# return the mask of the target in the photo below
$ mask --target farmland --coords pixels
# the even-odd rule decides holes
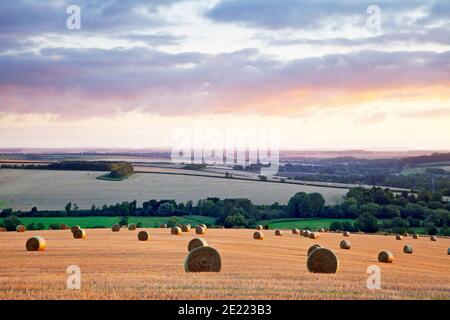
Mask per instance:
[[[0,254],[2,258],[0,273],[0,299],[450,299],[450,266],[446,249],[450,246],[450,240],[441,238],[435,243],[424,237],[414,240],[409,237],[397,242],[392,236],[358,235],[353,233],[349,239],[352,244],[351,250],[339,249],[340,234],[322,233],[319,239],[313,240],[290,234],[286,229],[284,237],[275,237],[273,231],[265,231],[265,240],[257,241],[252,239],[253,230],[246,229],[236,230],[208,229],[203,238],[220,252],[222,259],[222,270],[218,273],[185,273],[183,266],[188,241],[194,237],[193,232],[173,237],[167,229],[148,229],[151,239],[147,242],[137,242],[136,231],[122,230],[116,233],[105,230],[88,230],[88,237],[84,240],[74,240],[69,230],[53,231],[32,231],[24,233],[0,233]],[[308,273],[306,267],[306,251],[313,243],[318,243],[335,251],[340,261],[340,268],[337,274],[329,275]],[[78,265],[81,270],[81,290],[66,290],[66,268],[71,265]],[[378,265],[381,269],[381,290],[367,289],[367,266]],[[42,252],[26,252],[25,241],[32,235],[41,235],[47,240],[47,249]],[[380,250],[390,250],[396,258],[393,264],[382,264],[377,261],[377,255]],[[412,255],[402,254],[404,244],[410,244],[415,248]]]
[[[100,180],[96,179],[103,172],[40,170],[19,170],[1,169],[0,174],[0,201],[6,201],[10,207],[16,210],[29,210],[34,206],[42,210],[62,210],[68,202],[76,203],[80,208],[90,208],[93,204],[100,206],[107,204],[114,204],[121,201],[130,201],[135,200],[142,202],[151,199],[173,199],[177,201],[195,201],[209,197],[232,198],[246,197],[256,204],[287,203],[290,197],[297,192],[318,192],[322,194],[328,204],[339,203],[348,190],[329,187],[322,187],[298,185],[283,183],[267,183],[263,182],[180,175],[138,173],[123,181],[117,182]]]

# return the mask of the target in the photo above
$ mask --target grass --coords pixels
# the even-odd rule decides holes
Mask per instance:
[[[332,222],[336,221],[343,222],[347,221],[353,223],[356,219],[330,219],[310,218],[312,219],[304,218],[281,218],[283,219],[262,220],[258,221],[257,224],[264,225],[268,225],[272,228],[285,229],[300,228],[304,229],[309,228],[309,229],[328,228]]]
[[[92,217],[26,217],[20,218],[21,222],[26,225],[33,223],[35,224],[42,223],[47,229],[50,224],[66,224],[70,226],[77,225],[83,228],[90,228],[102,226],[108,228],[119,221],[122,217],[109,217],[96,216]],[[143,227],[159,227],[161,223],[166,223],[171,217],[129,217],[129,223],[142,223]],[[192,225],[203,223],[209,225],[214,225],[215,219],[210,217],[198,216],[192,215],[194,216],[187,216],[177,217],[177,219],[180,223],[184,224],[188,223]]]
[[[95,178],[99,180],[112,181],[122,181],[126,179],[128,179],[129,176],[123,176],[118,178],[116,177],[112,177],[110,172],[106,174],[101,175]]]

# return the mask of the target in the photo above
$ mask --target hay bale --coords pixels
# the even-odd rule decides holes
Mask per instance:
[[[46,243],[45,239],[39,236],[36,236],[29,238],[26,243],[26,250],[29,251],[44,251],[46,246]]]
[[[318,239],[319,237],[319,233],[315,232],[311,232],[309,235],[309,238],[312,239]]]
[[[309,256],[311,252],[315,250],[315,249],[322,248],[320,244],[315,244],[309,248],[307,252],[308,257]]]
[[[283,234],[281,230],[277,229],[275,231],[275,236],[282,236]]]
[[[181,228],[175,226],[175,228],[174,226],[171,230],[171,234],[174,235],[181,235],[182,233],[182,232]]]
[[[325,232],[325,229],[324,228],[320,228],[319,230],[318,228],[318,232]]]
[[[205,234],[206,232],[206,228],[205,228],[201,226],[197,226],[195,230],[196,234]]]
[[[256,231],[255,233],[254,231],[253,237],[254,239],[259,240],[263,240],[264,238],[264,234],[260,231]]]
[[[434,235],[430,237],[430,241],[437,241],[437,237]]]
[[[222,263],[220,255],[217,250],[211,247],[207,246],[201,246],[203,247],[198,247],[189,252],[185,260],[184,265],[186,272],[220,272]]]
[[[263,230],[263,226],[261,225],[257,225],[256,228],[256,230]]]
[[[115,232],[119,232],[121,228],[120,229],[120,225],[116,224],[115,223],[112,227],[112,231]]]
[[[350,237],[350,232],[346,231],[344,231],[343,234],[344,237]]]
[[[403,252],[407,254],[411,254],[413,253],[413,249],[412,246],[409,245],[405,245],[403,248]]]
[[[450,254],[450,248],[449,246],[447,253],[449,256]]]
[[[183,224],[181,228],[182,232],[190,232],[191,228],[192,227],[188,224]]]
[[[190,252],[195,249],[199,247],[208,246],[208,245],[207,241],[201,238],[195,238],[191,240],[190,240],[188,244],[188,251]]]
[[[87,235],[86,231],[82,229],[78,229],[73,232],[73,237],[76,239],[84,239],[88,236]]]
[[[65,224],[60,224],[60,230],[67,230],[68,228],[69,227]]]
[[[201,227],[205,229],[206,231],[207,227],[205,224],[200,224],[198,225],[197,226],[197,227]]]
[[[70,229],[73,234],[76,230],[82,229],[81,228],[81,227],[77,225],[75,225],[70,228]]]
[[[125,229],[129,227],[126,225],[121,225],[121,228]]]
[[[7,231],[6,228],[2,227],[0,227],[0,232],[6,232]]]
[[[398,234],[396,236],[396,240],[402,240],[402,236]]]
[[[309,230],[305,230],[303,236],[309,238],[311,233]]]
[[[132,231],[136,230],[136,225],[134,224],[129,224],[128,226],[128,230]]]
[[[305,230],[301,229],[300,232],[300,236],[304,236]]]
[[[16,227],[16,231],[19,232],[24,232],[26,231],[26,227],[23,225],[19,225]]]
[[[409,235],[406,231],[402,233],[403,238],[404,237],[408,237]]]
[[[300,233],[299,229],[294,228],[293,230],[292,228],[292,234],[299,234]]]
[[[161,223],[160,228],[167,228],[168,227],[167,224],[162,224]]]
[[[337,272],[339,268],[339,261],[337,257],[334,252],[329,249],[325,248],[317,248],[311,252],[308,256],[307,263],[307,268],[309,272],[316,273],[323,273],[328,274]]]
[[[394,260],[394,256],[391,252],[387,251],[381,251],[378,256],[378,261],[384,263],[392,263]]]
[[[413,239],[418,239],[419,235],[418,237],[418,234],[414,234],[413,237]]]
[[[270,226],[266,224],[267,225],[264,225],[263,229],[265,230],[269,230],[270,228]]]
[[[351,243],[347,240],[342,240],[340,243],[340,248],[343,249],[347,249],[347,250],[351,248]]]
[[[146,231],[140,231],[138,234],[138,240],[141,241],[147,241],[149,238],[149,233]]]

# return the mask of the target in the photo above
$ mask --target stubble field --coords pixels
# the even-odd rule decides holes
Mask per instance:
[[[194,231],[177,236],[171,235],[169,229],[146,229],[152,238],[146,242],[138,242],[137,232],[123,229],[116,234],[107,229],[88,230],[88,239],[73,239],[70,230],[54,231],[32,231],[24,233],[0,233],[0,299],[450,299],[450,267],[447,249],[450,245],[450,240],[440,238],[435,243],[426,238],[413,239],[409,237],[397,242],[393,236],[358,235],[353,233],[349,239],[353,245],[351,250],[339,250],[339,243],[343,238],[341,234],[322,233],[319,239],[313,240],[291,234],[286,230],[283,237],[276,237],[273,230],[264,231],[265,239],[261,241],[252,239],[253,230],[208,229],[203,238],[220,252],[222,259],[222,271],[218,273],[185,273],[183,266],[189,240],[196,237]],[[306,267],[307,249],[316,242],[335,251],[340,261],[340,268],[337,274],[329,275],[308,273]],[[66,289],[67,269],[71,264],[81,267],[81,291]],[[367,288],[367,266],[375,265],[381,267],[381,290],[371,290]],[[41,235],[47,240],[47,249],[42,252],[26,252],[24,243],[31,235]],[[394,264],[382,264],[377,261],[378,252],[383,249],[391,251],[395,256]],[[402,253],[404,244],[413,244],[414,253],[409,255]]]

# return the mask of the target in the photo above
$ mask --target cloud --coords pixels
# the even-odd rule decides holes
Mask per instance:
[[[199,114],[227,112],[288,115],[301,113],[310,107],[344,106],[366,101],[376,100],[406,89],[420,91],[427,87],[440,86],[447,87],[450,82],[450,51],[441,53],[427,52],[396,52],[364,51],[347,54],[333,54],[322,57],[301,59],[285,62],[263,54],[254,48],[221,54],[204,54],[193,52],[173,54],[141,47],[129,49],[117,48],[112,50],[96,49],[66,49],[62,48],[44,49],[39,52],[0,56],[0,112],[29,113],[50,113],[66,117],[83,117],[135,110],[161,115],[188,114]]]
[[[376,112],[374,113],[369,115],[358,119],[356,121],[357,124],[368,125],[383,122],[388,118],[389,114],[386,112]]]
[[[437,108],[427,109],[416,110],[412,110],[406,113],[399,113],[399,116],[406,118],[435,118],[439,117],[450,116],[450,107],[441,107]]]
[[[404,12],[426,5],[430,6],[434,1],[420,1],[416,0],[406,1],[402,1],[380,0],[375,3],[371,0],[350,0],[346,1],[334,0],[322,0],[318,1],[298,0],[280,0],[276,1],[268,0],[222,0],[207,13],[207,17],[215,21],[229,23],[239,23],[253,27],[261,27],[267,29],[300,28],[311,29],[319,27],[323,27],[325,23],[333,25],[344,20],[350,19],[353,24],[362,24],[367,18],[367,11],[368,6],[375,4],[379,6],[384,13],[395,13],[399,16]]]

